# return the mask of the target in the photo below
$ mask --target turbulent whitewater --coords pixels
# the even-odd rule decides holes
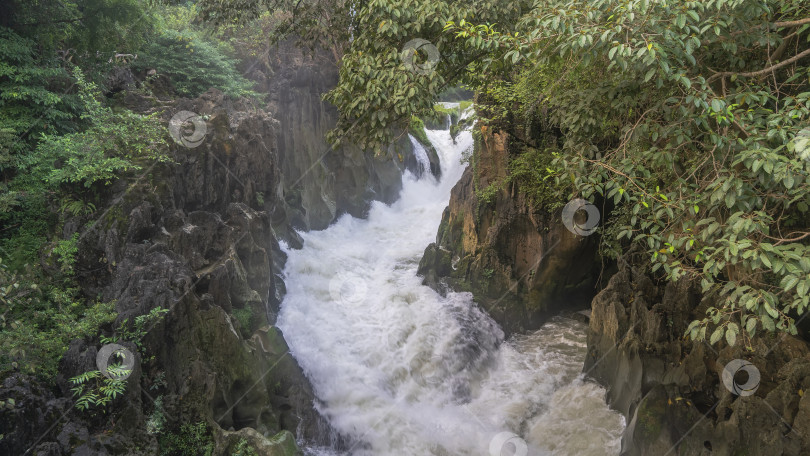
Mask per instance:
[[[299,250],[286,249],[289,257],[284,273],[287,290],[278,321],[292,352],[312,382],[322,413],[349,443],[346,449],[307,449],[310,454],[425,456],[429,455],[618,455],[624,419],[605,405],[603,388],[583,380],[581,373],[586,348],[584,324],[557,317],[536,332],[504,341],[502,331],[473,301],[470,293],[450,293],[445,298],[423,285],[415,273],[423,250],[434,239],[452,187],[463,173],[462,154],[473,145],[470,132],[460,133],[455,144],[446,130],[426,132],[439,153],[442,166],[442,181],[436,182],[427,172],[421,180],[407,174],[400,200],[390,206],[375,202],[366,221],[345,216],[324,231],[301,233],[305,246]]]

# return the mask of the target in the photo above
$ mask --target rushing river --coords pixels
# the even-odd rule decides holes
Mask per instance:
[[[289,257],[285,271],[287,290],[278,321],[292,352],[312,382],[321,411],[335,429],[350,440],[346,450],[308,449],[309,454],[425,456],[430,455],[462,455],[481,456],[534,455],[599,456],[619,454],[624,419],[605,405],[603,388],[583,380],[581,372],[586,350],[585,324],[557,317],[535,332],[503,340],[503,332],[473,301],[470,293],[450,293],[445,298],[423,285],[415,273],[424,248],[434,240],[451,189],[463,173],[462,154],[473,145],[469,131],[460,134],[455,145],[446,130],[426,132],[439,153],[444,174],[438,183],[427,172],[420,180],[406,174],[400,200],[390,206],[374,202],[367,221],[345,216],[324,231],[301,233],[305,242],[302,250],[287,249]]]

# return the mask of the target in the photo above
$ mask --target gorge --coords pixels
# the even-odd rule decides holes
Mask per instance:
[[[412,175],[405,176],[401,198],[390,206],[374,202],[366,221],[345,216],[325,230],[303,234],[304,244],[302,250],[289,250],[285,276],[287,292],[277,324],[284,332],[294,355],[311,381],[322,412],[337,432],[349,437],[345,449],[339,453],[360,455],[443,454],[466,455],[486,454],[494,437],[502,432],[523,432],[532,454],[618,455],[623,418],[605,406],[604,390],[580,377],[585,354],[585,326],[577,321],[558,318],[534,332],[503,340],[503,333],[468,293],[449,292],[443,297],[421,283],[416,271],[424,246],[434,238],[451,189],[463,172],[462,153],[473,146],[470,132],[462,132],[454,142],[447,131],[426,131],[443,164],[439,183],[428,173],[418,180]]]
[[[323,456],[802,456],[810,453],[810,206],[810,7],[805,1],[725,0],[702,2],[600,1],[396,0],[157,0],[11,0],[0,3],[0,455]]]

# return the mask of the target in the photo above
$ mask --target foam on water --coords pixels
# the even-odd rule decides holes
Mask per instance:
[[[536,332],[503,341],[503,332],[473,301],[470,293],[450,293],[445,298],[423,285],[415,273],[424,248],[434,239],[452,188],[465,169],[460,156],[473,145],[470,132],[459,133],[455,144],[446,130],[426,132],[440,156],[443,178],[437,183],[427,172],[421,181],[406,174],[400,200],[389,206],[375,202],[366,221],[345,216],[324,231],[301,233],[305,243],[302,250],[287,250],[289,258],[284,272],[287,290],[278,321],[292,352],[311,381],[322,411],[335,429],[351,441],[349,450],[310,449],[310,454],[392,455],[403,456],[446,455],[488,455],[492,437],[506,430],[520,435],[528,443],[530,455],[617,455],[624,419],[605,405],[603,388],[582,380],[581,371],[585,353],[585,325],[557,317]]]
[[[422,144],[418,141],[410,134],[408,134],[413,150],[414,155],[419,163],[421,173],[430,172],[430,161],[426,150]]]

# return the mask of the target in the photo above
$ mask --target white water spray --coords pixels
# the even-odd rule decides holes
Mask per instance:
[[[462,174],[461,154],[473,145],[470,132],[461,132],[455,145],[446,130],[426,132],[441,157],[442,179],[437,183],[428,172],[420,181],[406,174],[400,200],[390,206],[374,202],[367,221],[345,216],[324,231],[301,233],[305,244],[302,250],[286,250],[289,256],[285,271],[287,290],[278,321],[292,352],[311,381],[323,413],[335,429],[350,440],[350,448],[343,452],[309,449],[310,454],[425,456],[430,455],[490,455],[493,438],[505,432],[517,434],[526,442],[529,455],[618,455],[624,418],[606,407],[603,388],[582,380],[580,373],[585,355],[585,326],[572,320],[556,318],[536,332],[502,342],[502,333],[495,323],[473,303],[470,293],[450,293],[444,298],[422,284],[415,270],[426,245],[434,240],[451,189]]]
[[[414,155],[419,165],[421,174],[428,173],[430,172],[430,161],[426,150],[423,145],[410,134],[408,134],[413,150]]]

